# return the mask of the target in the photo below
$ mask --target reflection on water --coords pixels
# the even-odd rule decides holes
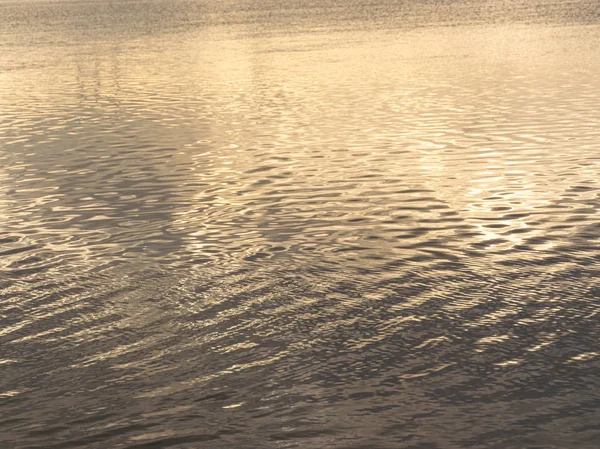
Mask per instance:
[[[600,301],[599,264],[600,77],[598,9],[594,2],[468,2],[343,2],[165,1],[0,3],[0,412],[0,441],[4,447],[145,447],[594,448],[598,446]]]

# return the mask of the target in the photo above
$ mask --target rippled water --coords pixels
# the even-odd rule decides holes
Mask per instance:
[[[5,448],[585,448],[600,448],[600,41],[600,8],[596,0],[565,1],[311,0],[26,2],[1,1],[0,8],[0,447]]]

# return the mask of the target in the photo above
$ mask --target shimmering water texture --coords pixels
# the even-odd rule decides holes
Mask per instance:
[[[597,449],[600,445],[600,5],[596,0],[416,1],[183,1],[1,2],[0,11],[0,448],[202,448]]]

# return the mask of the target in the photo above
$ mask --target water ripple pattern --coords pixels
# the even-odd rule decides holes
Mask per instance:
[[[600,11],[596,1],[340,1],[177,0],[0,2],[0,448],[363,448],[596,449],[600,444],[600,61]]]

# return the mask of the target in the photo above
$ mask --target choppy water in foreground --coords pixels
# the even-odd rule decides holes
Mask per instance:
[[[529,448],[590,449],[600,447],[600,10],[597,1],[405,1],[200,1],[0,2],[0,447],[5,448]]]

